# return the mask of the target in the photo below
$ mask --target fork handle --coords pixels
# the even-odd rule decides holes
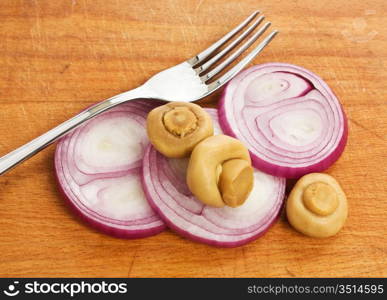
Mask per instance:
[[[141,86],[137,88],[112,97],[101,102],[83,111],[77,115],[29,142],[0,158],[0,176],[9,170],[42,150],[54,142],[67,133],[76,128],[86,121],[115,106],[121,103],[135,99],[142,98],[149,98],[147,91]]]

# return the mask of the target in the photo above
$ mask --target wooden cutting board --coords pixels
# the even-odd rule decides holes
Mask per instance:
[[[90,228],[76,218],[65,206],[56,188],[53,169],[54,145],[0,178],[0,276],[88,276],[169,277],[318,276],[387,276],[387,175],[386,171],[387,157],[387,2],[383,0],[324,1],[236,0],[227,1],[211,0],[190,1],[64,0],[60,1],[38,0],[1,0],[0,5],[0,155],[4,154],[44,132],[95,102],[137,86],[154,73],[184,60],[210,44],[256,9],[260,9],[281,32],[271,45],[255,60],[254,64],[276,61],[298,64],[315,72],[325,79],[340,99],[349,119],[349,141],[343,156],[326,172],[338,178],[348,196],[350,210],[348,220],[343,230],[335,237],[320,240],[305,237],[292,230],[284,217],[263,237],[245,246],[232,249],[219,249],[191,242],[169,231],[150,238],[135,240],[126,240],[109,237]],[[215,105],[220,94],[216,94],[201,103]]]

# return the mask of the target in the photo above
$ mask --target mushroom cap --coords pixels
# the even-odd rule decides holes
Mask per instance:
[[[335,235],[343,226],[346,220],[348,213],[348,208],[346,196],[338,182],[331,175],[320,173],[311,173],[301,177],[293,188],[287,200],[286,207],[286,211],[287,217],[291,225],[298,231],[306,235],[313,237],[327,237]]]
[[[161,106],[157,107],[150,112],[147,117],[147,133],[150,141],[157,150],[167,157],[176,158],[188,157],[194,148],[199,142],[213,134],[213,127],[212,120],[209,114],[198,105],[192,103],[180,102],[171,102]]]
[[[243,204],[247,198],[253,186],[253,170],[251,166],[251,160],[247,148],[237,139],[224,135],[215,135],[204,140],[195,147],[190,158],[187,171],[187,184],[191,192],[204,204],[216,207],[220,207],[227,205],[234,207]],[[237,186],[241,180],[245,182],[239,185],[239,191]],[[227,171],[227,175],[222,173]]]

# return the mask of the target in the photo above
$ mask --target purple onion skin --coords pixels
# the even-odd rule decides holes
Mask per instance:
[[[221,248],[232,248],[241,246],[253,241],[264,235],[273,225],[279,218],[283,209],[285,201],[282,201],[281,207],[278,211],[275,217],[272,221],[268,223],[266,228],[255,235],[243,240],[238,241],[234,242],[220,242],[213,240],[209,239],[201,238],[190,233],[178,227],[165,216],[158,206],[154,202],[150,193],[144,181],[144,176],[142,176],[141,179],[142,184],[145,195],[152,209],[154,210],[167,226],[169,228],[178,234],[192,241],[205,244],[216,247]],[[152,146],[148,146],[144,157],[147,156]],[[143,168],[146,168],[146,164],[143,162]]]
[[[64,202],[69,209],[82,221],[98,231],[116,238],[132,239],[143,238],[155,235],[160,233],[166,229],[166,225],[164,224],[160,225],[160,226],[144,230],[129,230],[117,228],[110,227],[103,224],[97,222],[91,218],[82,213],[76,206],[69,198],[66,193],[63,189],[60,181],[57,174],[58,163],[56,158],[54,161],[55,180],[56,179],[59,192],[65,201]],[[57,152],[59,148],[57,146],[55,153],[55,157],[57,157]]]
[[[253,166],[262,171],[273,176],[289,178],[299,178],[306,174],[316,172],[321,172],[329,168],[333,163],[337,161],[343,152],[347,142],[348,136],[348,124],[346,115],[340,102],[339,103],[343,117],[344,128],[342,137],[336,149],[323,160],[315,164],[304,167],[300,167],[296,168],[280,166],[273,164],[261,159],[249,150]],[[226,118],[225,105],[225,100],[228,88],[231,82],[231,80],[225,87],[219,101],[218,110],[219,122],[224,133],[238,139],[238,138],[234,131],[231,127]],[[323,86],[332,94],[337,98],[336,95],[320,77],[308,70],[297,66],[285,63],[266,63],[256,66],[260,68],[276,66],[295,67],[307,72],[313,77],[318,79]]]

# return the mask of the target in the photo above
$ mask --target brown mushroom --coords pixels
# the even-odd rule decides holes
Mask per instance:
[[[291,225],[298,231],[306,235],[313,237],[327,237],[335,235],[341,229],[345,222],[348,213],[347,200],[345,194],[337,181],[332,176],[321,173],[312,173],[302,177],[296,184],[292,190],[288,198],[286,208],[287,217]]]
[[[193,103],[177,102],[172,102],[154,109],[148,114],[147,121],[147,133],[151,143],[156,149],[167,157],[176,158],[188,157],[196,144],[213,134],[213,129],[212,120],[209,114],[199,106]]]
[[[239,141],[226,135],[217,135],[208,138],[199,143],[194,149],[190,158],[187,171],[187,184],[192,193],[202,202],[207,205],[218,207],[226,205],[233,207],[239,206],[243,204],[252,190],[254,180],[250,157],[247,148]]]

